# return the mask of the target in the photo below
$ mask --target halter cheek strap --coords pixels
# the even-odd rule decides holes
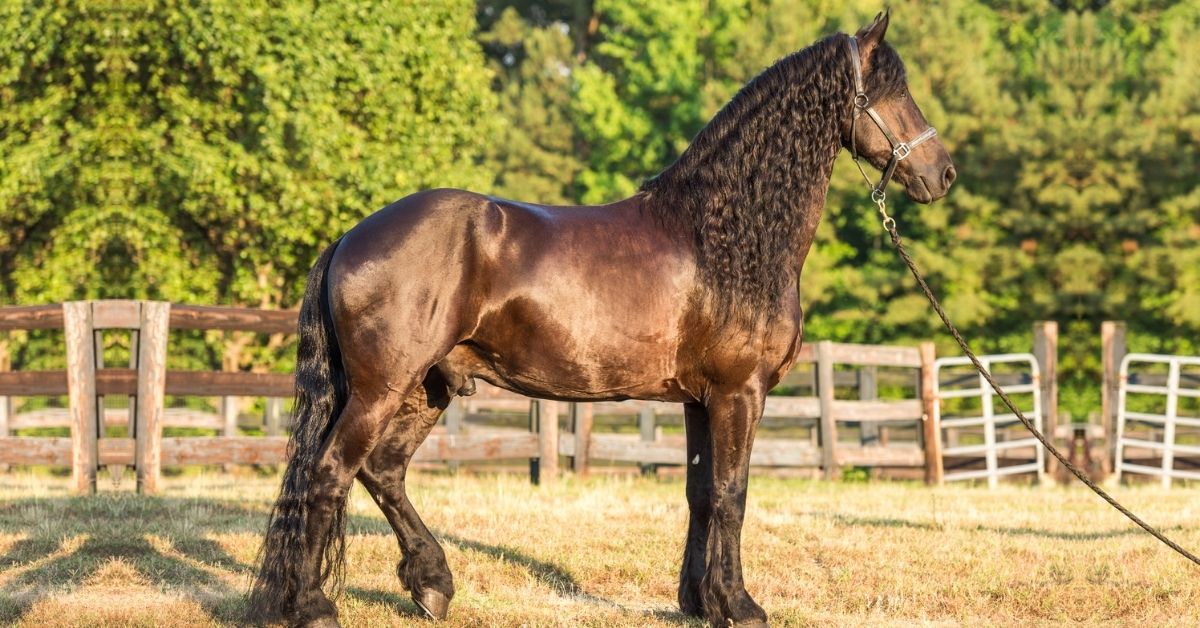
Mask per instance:
[[[872,188],[871,197],[878,203],[885,199],[885,189],[900,162],[911,154],[912,150],[921,144],[936,136],[936,130],[931,126],[908,142],[901,141],[891,130],[871,104],[863,83],[861,66],[862,62],[856,38],[852,36],[847,39],[852,63],[855,92],[853,103],[855,108],[851,124],[850,148],[855,163],[867,183]],[[892,148],[892,154],[878,183],[872,183],[860,161],[855,140],[857,120],[863,113],[867,114],[887,139]]]

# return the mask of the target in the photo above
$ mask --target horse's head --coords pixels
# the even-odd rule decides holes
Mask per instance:
[[[846,46],[846,57],[855,78],[854,102],[846,104],[850,116],[845,123],[844,144],[857,159],[864,158],[884,173],[875,193],[880,194],[892,176],[904,185],[908,195],[914,202],[927,203],[945,196],[957,175],[949,155],[928,123],[908,90],[903,63],[894,49],[883,40],[889,21],[888,13],[883,13],[848,40]]]

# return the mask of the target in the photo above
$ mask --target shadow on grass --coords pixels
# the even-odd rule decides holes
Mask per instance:
[[[496,545],[490,545],[448,534],[435,534],[440,540],[464,550],[471,550],[485,555],[498,561],[516,564],[525,569],[536,579],[559,594],[581,598],[589,602],[616,608],[617,604],[604,598],[585,593],[569,571],[557,565],[534,558],[514,548]]]
[[[260,532],[265,522],[265,510],[212,500],[138,496],[120,493],[81,497],[31,498],[0,503],[0,533],[23,535],[0,558],[0,624],[16,623],[38,600],[83,586],[111,562],[119,561],[152,586],[177,592],[197,602],[213,619],[233,623],[241,622],[242,591],[235,590],[210,570],[214,569],[248,576],[254,568],[233,558],[217,543],[204,537],[209,533]]]
[[[559,595],[569,597],[595,605],[610,608],[677,625],[704,625],[698,620],[687,616],[676,610],[661,609],[641,611],[626,608],[608,599],[585,591],[568,570],[556,564],[535,558],[514,547],[488,544],[451,534],[435,532],[435,536],[442,544],[476,552],[497,561],[518,565],[526,570],[537,580]],[[393,592],[347,585],[344,593],[360,601],[387,606],[402,616],[424,619],[424,613],[412,600],[408,592],[401,590],[397,580],[397,588]],[[384,522],[377,519],[352,516],[347,526],[348,534],[390,534],[393,530]]]
[[[666,623],[670,623],[683,626],[696,626],[701,627],[708,626],[708,622],[699,618],[688,616],[678,610],[661,609],[645,611],[641,614],[645,617],[655,619]]]
[[[114,584],[103,571],[115,562],[123,566],[112,578],[128,577],[128,569],[136,573],[135,579],[157,590],[170,592],[194,601],[215,622],[242,625],[246,591],[230,581],[228,574],[238,577],[247,587],[256,567],[235,558],[207,536],[246,533],[257,536],[265,529],[268,504],[255,501],[244,503],[207,498],[140,496],[130,493],[107,493],[85,497],[27,498],[0,503],[0,534],[20,536],[0,557],[0,625],[16,624],[39,602],[98,582],[106,586]],[[441,542],[523,568],[555,593],[592,604],[679,625],[692,625],[696,620],[669,609],[641,610],[628,609],[608,599],[585,591],[569,570],[557,564],[536,558],[517,548],[488,544],[453,535],[439,534]],[[347,586],[344,594],[365,602],[388,606],[403,617],[424,616],[397,581],[394,591]],[[390,526],[380,518],[351,515],[346,525],[349,536],[392,534]]]
[[[871,527],[904,528],[927,530],[939,530],[943,527],[933,523],[894,518],[860,517],[841,513],[831,512],[808,511],[799,514],[815,518],[831,520],[842,525],[854,527]]]
[[[636,612],[606,598],[585,591],[570,572],[559,565],[535,558],[515,548],[497,545],[491,545],[449,534],[434,533],[441,542],[463,549],[478,552],[498,561],[516,564],[527,570],[532,576],[559,595],[567,596],[593,604],[632,613]],[[642,616],[680,625],[694,624],[696,620],[676,610],[655,610],[641,611]]]
[[[1145,531],[1137,527],[1091,532],[1068,532],[1027,527],[984,526],[980,525],[973,529],[980,531],[1018,536],[1032,536],[1051,539],[1074,541],[1087,541],[1109,539],[1128,536],[1146,535],[1150,538]],[[1160,528],[1160,532],[1180,531],[1186,529],[1181,526],[1173,526],[1169,528]]]
[[[1090,532],[1071,532],[1038,528],[977,525],[973,528],[962,528],[965,530],[1019,536],[1032,536],[1042,538],[1072,541],[1091,541],[1146,534],[1139,528],[1133,527]],[[831,520],[842,525],[853,527],[870,527],[905,528],[923,530],[944,530],[946,526],[932,523],[895,518],[882,518],[860,517],[834,512],[819,512],[811,511],[800,514],[811,517]],[[1163,532],[1184,530],[1182,525],[1169,528],[1162,528]]]
[[[391,608],[401,615],[416,618],[423,618],[424,614],[411,598],[407,592],[399,592],[383,591],[376,589],[366,589],[361,587],[347,586],[345,590],[345,594],[360,601],[382,605]]]

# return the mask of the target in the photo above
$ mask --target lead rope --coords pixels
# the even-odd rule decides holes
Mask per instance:
[[[979,360],[948,317],[904,246],[897,230],[895,220],[888,215],[882,193],[871,197],[876,201],[883,225],[890,235],[892,243],[918,283],[925,296],[960,348],[1005,404],[1042,445],[1065,467],[1102,499],[1139,526],[1166,545],[1195,564],[1200,565],[1200,558],[1183,548],[1119,503],[1066,458],[1016,406]]]

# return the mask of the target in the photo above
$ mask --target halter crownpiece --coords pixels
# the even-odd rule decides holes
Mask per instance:
[[[864,88],[861,68],[862,62],[856,38],[852,35],[847,39],[853,70],[855,93],[853,100],[855,110],[852,118],[850,144],[853,159],[864,179],[871,188],[871,198],[880,205],[886,197],[885,189],[900,162],[911,154],[912,150],[926,141],[936,136],[936,130],[931,126],[908,142],[900,141],[872,106]],[[864,112],[868,115],[888,140],[892,148],[892,154],[878,183],[872,183],[860,161],[855,140],[857,119]]]

